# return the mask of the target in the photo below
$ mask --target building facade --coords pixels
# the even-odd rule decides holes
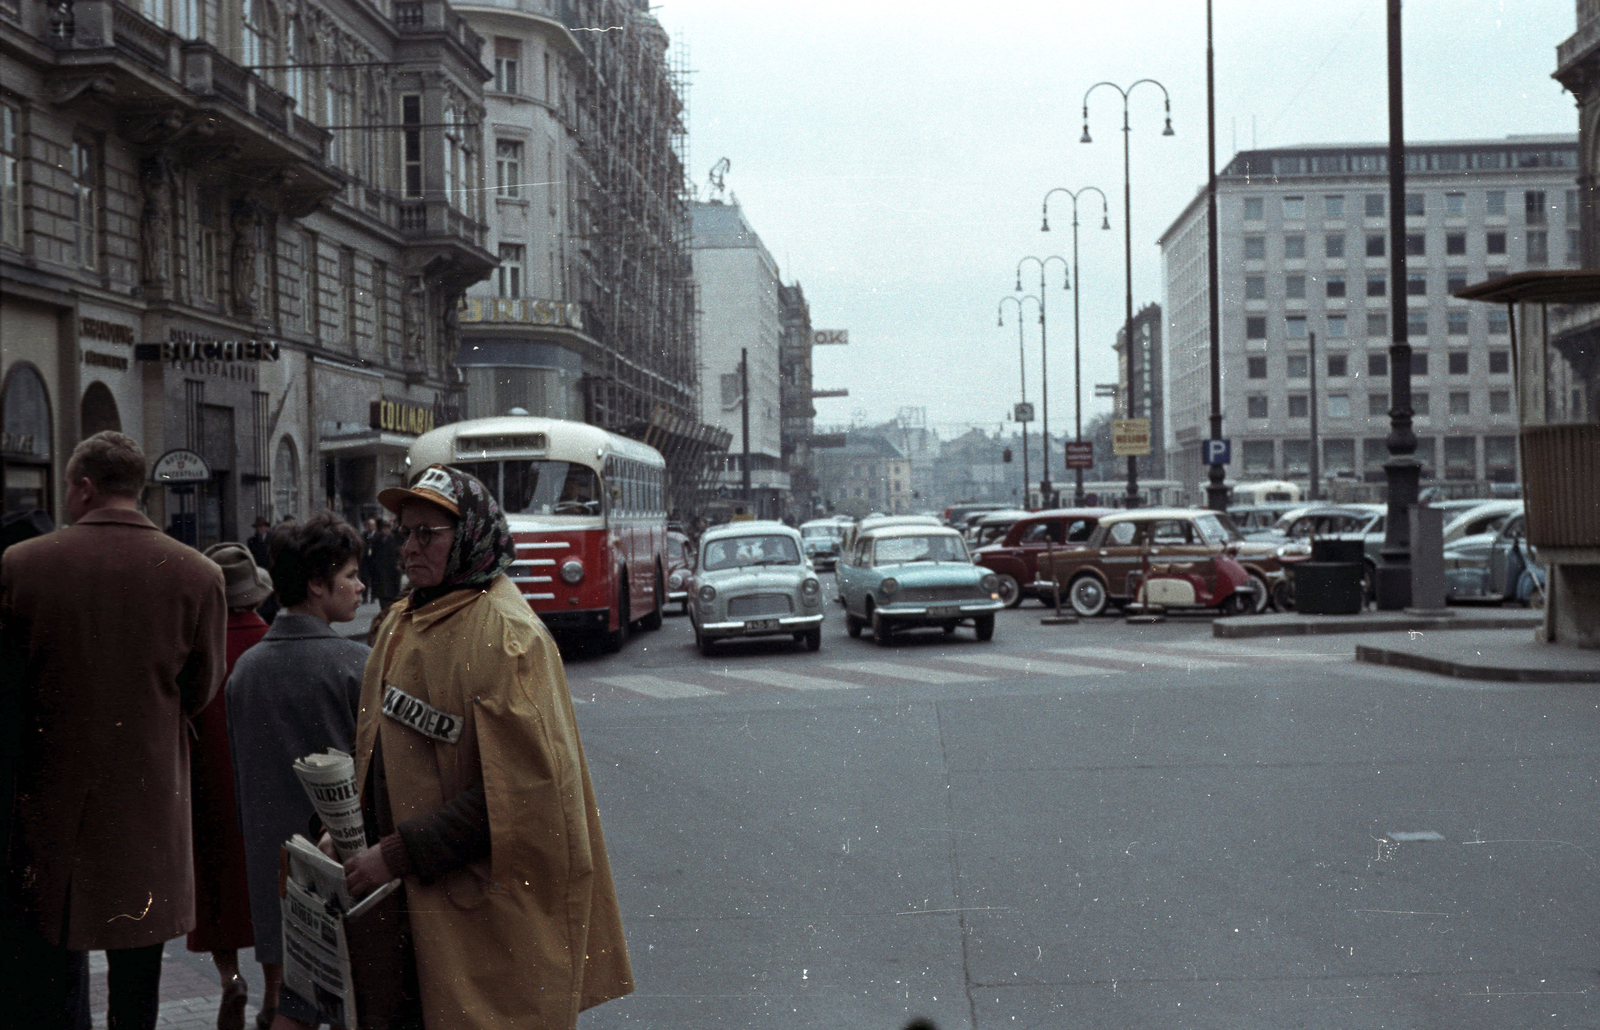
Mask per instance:
[[[849,430],[843,447],[818,448],[815,452],[816,472],[826,511],[863,516],[874,513],[907,514],[914,511],[910,458],[900,444],[890,438],[897,433],[891,428],[884,429]]]
[[[275,520],[330,505],[354,520],[377,510],[376,492],[402,481],[409,440],[459,411],[460,395],[449,362],[455,351],[455,313],[464,290],[493,268],[482,222],[480,125],[483,120],[481,42],[444,0],[315,0],[235,3],[0,0],[0,447],[7,511],[39,506],[61,520],[63,463],[78,440],[103,428],[136,437],[152,460],[171,452],[191,452],[146,493],[147,511],[172,534],[198,545],[242,537],[256,515]]]
[[[1312,146],[1240,152],[1218,176],[1218,209],[1224,435],[1232,440],[1231,481],[1279,478],[1309,482],[1312,446],[1319,449],[1323,496],[1351,500],[1381,499],[1387,450],[1391,294],[1386,146],[1374,144]],[[1438,485],[1445,494],[1487,495],[1493,483],[1515,483],[1519,476],[1509,323],[1503,310],[1458,300],[1451,293],[1469,283],[1518,270],[1575,266],[1579,260],[1577,148],[1574,136],[1512,137],[1506,139],[1412,144],[1407,149],[1405,309],[1413,357],[1414,424],[1425,486]],[[1203,497],[1202,441],[1210,434],[1206,197],[1202,190],[1161,237],[1166,295],[1170,474]],[[1318,441],[1311,440],[1311,405],[1317,405]]]
[[[809,304],[799,283],[779,286],[780,319],[782,326],[780,345],[780,390],[782,419],[781,444],[783,466],[790,476],[790,515],[801,522],[819,513],[818,482],[813,470],[812,441],[816,411],[813,401],[812,331]]]
[[[1149,419],[1151,427],[1151,453],[1138,459],[1138,471],[1141,479],[1164,478],[1166,468],[1166,419],[1162,307],[1158,304],[1150,303],[1136,311],[1131,325],[1135,341],[1131,362],[1127,344],[1128,327],[1119,327],[1114,345],[1118,358],[1118,391],[1117,406],[1120,417],[1131,417],[1127,411],[1130,383],[1137,383],[1137,417]],[[1117,464],[1125,465],[1125,458]]]

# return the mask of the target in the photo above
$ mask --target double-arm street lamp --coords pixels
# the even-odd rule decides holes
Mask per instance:
[[[1081,379],[1080,306],[1082,280],[1078,249],[1078,196],[1090,190],[1100,195],[1103,211],[1102,230],[1109,230],[1108,201],[1105,194],[1098,187],[1086,186],[1075,191],[1060,187],[1048,190],[1043,199],[1041,232],[1049,232],[1048,205],[1051,195],[1058,192],[1065,193],[1072,200],[1072,230],[1073,236],[1071,277],[1077,284],[1074,301],[1075,441],[1082,443],[1081,403],[1082,399]],[[1074,506],[1082,507],[1085,502],[1083,468],[1075,468]]]
[[[1046,307],[1044,300],[1047,293],[1046,276],[1046,266],[1051,261],[1061,261],[1063,268],[1063,289],[1070,289],[1069,267],[1066,259],[1053,255],[1043,258],[1029,255],[1020,259],[1017,266],[1015,290],[1020,293],[1023,288],[1020,276],[1022,266],[1031,260],[1039,265],[1040,287],[1037,299],[1039,303],[1039,322],[1041,330],[1041,394],[1042,438],[1041,506],[1048,508],[1056,506],[1049,473],[1051,447],[1048,420],[1048,363]]]
[[[1026,295],[1021,297],[1003,296],[997,306],[997,325],[1003,326],[1003,311],[1005,302],[1010,301],[1017,305],[1017,318],[1019,345],[1019,363],[1021,379],[1021,403],[1027,405],[1025,354],[1022,308],[1024,301],[1031,299],[1039,304],[1039,298],[1032,295]],[[1028,509],[1028,497],[1031,481],[1029,469],[1028,442],[1028,423],[1025,419],[1020,421],[1022,426],[1023,492],[1021,507]]]
[[[1123,102],[1125,259],[1126,302],[1124,335],[1127,358],[1128,379],[1126,416],[1131,419],[1139,416],[1139,384],[1140,367],[1137,358],[1137,344],[1134,338],[1131,259],[1131,208],[1129,163],[1130,159],[1129,140],[1131,129],[1129,119],[1129,98],[1133,90],[1144,84],[1150,84],[1160,89],[1164,94],[1166,118],[1162,136],[1174,136],[1170,114],[1170,97],[1164,85],[1153,79],[1146,78],[1134,82],[1125,89],[1109,81],[1098,82],[1087,90],[1083,99],[1083,133],[1079,142],[1092,143],[1088,122],[1088,101],[1091,94],[1103,85],[1119,93]],[[1139,505],[1137,457],[1129,456],[1126,507],[1133,508]],[[1152,427],[1151,435],[1160,430]],[[1158,386],[1152,379],[1152,390]]]

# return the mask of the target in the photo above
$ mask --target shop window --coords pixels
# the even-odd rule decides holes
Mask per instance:
[[[1445,437],[1445,478],[1450,479],[1476,479],[1477,449],[1477,437]]]
[[[102,431],[121,431],[120,417],[115,399],[106,385],[95,381],[86,389],[80,405],[80,429],[82,437],[86,438]]]
[[[1275,445],[1273,440],[1246,440],[1243,444],[1243,465],[1246,473],[1270,473],[1274,470],[1275,454]]]
[[[31,365],[19,363],[13,366],[0,397],[0,429],[0,456],[4,470],[4,514],[37,509],[49,510],[51,506],[51,443],[52,423],[48,394],[43,379]]]
[[[280,438],[274,457],[273,468],[274,517],[279,520],[287,516],[298,517],[301,511],[298,457],[294,443],[288,436]]]

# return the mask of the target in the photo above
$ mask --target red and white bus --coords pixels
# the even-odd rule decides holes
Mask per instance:
[[[485,483],[504,509],[517,547],[517,560],[508,573],[550,630],[599,634],[606,650],[619,649],[633,624],[648,630],[660,628],[666,596],[666,507],[665,462],[658,450],[588,424],[541,417],[506,416],[453,423],[423,434],[412,444],[408,457],[410,477],[436,462],[467,471]]]

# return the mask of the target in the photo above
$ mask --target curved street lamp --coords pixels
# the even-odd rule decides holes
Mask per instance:
[[[1021,402],[1027,404],[1025,356],[1022,307],[1024,301],[1031,299],[1039,304],[1039,298],[1033,295],[1026,295],[1021,297],[1003,296],[997,304],[997,325],[1003,327],[1003,309],[1005,302],[1010,301],[1017,305],[1017,319],[1019,343],[1019,363],[1021,378]],[[1022,421],[1023,492],[1021,508],[1028,509],[1030,482],[1027,421]]]
[[[1056,506],[1053,494],[1049,470],[1051,445],[1048,423],[1048,366],[1045,298],[1046,294],[1046,266],[1051,261],[1061,261],[1063,268],[1063,290],[1070,289],[1070,269],[1065,258],[1053,255],[1042,258],[1030,255],[1020,259],[1017,266],[1015,290],[1019,293],[1023,289],[1020,276],[1022,265],[1031,260],[1039,265],[1040,279],[1040,289],[1037,299],[1039,303],[1039,322],[1041,329],[1041,393],[1042,439],[1041,506],[1047,508]]]
[[[1078,284],[1074,297],[1075,441],[1082,443],[1081,402],[1081,355],[1079,305],[1082,284],[1081,269],[1078,258],[1078,196],[1091,190],[1101,196],[1103,212],[1102,231],[1109,231],[1108,201],[1103,191],[1094,186],[1084,186],[1075,191],[1060,187],[1049,190],[1043,197],[1041,232],[1049,232],[1048,205],[1051,195],[1058,192],[1065,193],[1072,201],[1072,228],[1073,236],[1072,277]],[[1083,469],[1075,468],[1074,506],[1082,507],[1085,502]]]
[[[1156,80],[1147,78],[1135,81],[1125,89],[1109,81],[1098,82],[1087,90],[1083,99],[1083,132],[1080,143],[1092,143],[1088,122],[1088,98],[1097,89],[1104,85],[1118,92],[1123,102],[1124,166],[1125,268],[1126,289],[1124,338],[1127,351],[1128,385],[1127,394],[1127,418],[1138,417],[1138,365],[1135,359],[1136,345],[1133,336],[1133,312],[1131,268],[1131,213],[1129,159],[1129,137],[1131,130],[1129,119],[1129,98],[1133,90],[1146,83],[1156,86],[1163,92],[1165,104],[1165,123],[1162,136],[1175,136],[1170,117],[1170,96],[1164,86]],[[1129,456],[1128,461],[1128,482],[1126,504],[1129,509],[1138,505],[1137,457]]]

